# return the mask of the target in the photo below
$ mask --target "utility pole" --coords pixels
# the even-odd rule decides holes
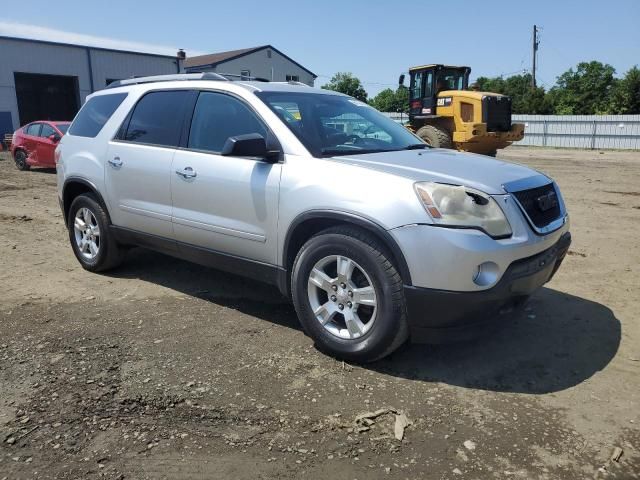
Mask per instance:
[[[532,63],[533,61],[532,70],[532,88],[535,89],[536,87],[536,66],[537,54],[539,42],[537,35],[538,29],[535,24],[533,27],[533,40]]]

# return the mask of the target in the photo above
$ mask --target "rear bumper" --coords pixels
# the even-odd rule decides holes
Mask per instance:
[[[501,279],[494,287],[484,291],[461,292],[405,286],[404,290],[412,342],[437,343],[452,340],[463,340],[472,338],[489,325],[508,318],[507,309],[525,298],[551,279],[559,267],[567,252],[571,242],[571,233],[565,232],[553,246],[533,256],[515,261],[509,266]]]

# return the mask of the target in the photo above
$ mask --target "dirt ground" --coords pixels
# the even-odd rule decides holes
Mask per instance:
[[[378,479],[529,479],[640,478],[640,152],[601,152],[519,148],[506,149],[500,156],[545,171],[559,182],[570,210],[574,243],[558,275],[498,331],[470,343],[434,346],[412,345],[373,365],[349,365],[319,353],[299,328],[293,309],[273,288],[140,249],[131,250],[124,266],[103,276],[83,271],[73,256],[57,203],[54,171],[19,172],[5,153],[0,158],[0,479],[37,478]],[[410,423],[401,442],[393,437],[396,415],[405,414]],[[375,418],[355,421],[359,414],[387,408]],[[616,447],[623,450],[617,461],[610,459]]]

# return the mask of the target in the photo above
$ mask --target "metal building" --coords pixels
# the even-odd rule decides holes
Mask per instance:
[[[11,133],[20,126],[35,120],[72,120],[88,94],[103,88],[113,81],[138,76],[179,73],[183,71],[184,51],[179,51],[173,56],[55,42],[49,41],[0,36],[0,140],[7,133]]]
[[[187,72],[212,72],[236,75],[240,77],[257,77],[272,81],[282,82],[287,81],[299,81],[312,87],[317,76],[305,67],[271,45],[265,45],[256,47],[197,56],[187,58],[185,62],[185,68]]]

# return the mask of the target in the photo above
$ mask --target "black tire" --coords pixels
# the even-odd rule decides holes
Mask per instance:
[[[291,281],[291,288],[294,305],[300,321],[306,332],[312,338],[319,349],[339,358],[359,362],[371,362],[388,355],[402,345],[409,338],[402,279],[392,262],[385,248],[372,236],[366,232],[353,227],[342,226],[328,229],[319,233],[306,242],[298,253],[294,263]],[[354,261],[369,277],[376,293],[376,305],[375,321],[367,332],[358,338],[345,339],[331,333],[321,324],[314,313],[308,295],[308,282],[311,271],[319,260],[332,255],[345,256]]]
[[[449,149],[453,148],[452,139],[450,133],[446,130],[437,126],[431,125],[425,125],[419,129],[416,133],[423,141],[435,148],[444,148]]]
[[[14,161],[16,165],[17,168],[22,171],[26,171],[30,169],[30,165],[27,164],[27,153],[22,150],[16,150],[14,156]]]
[[[100,203],[92,194],[87,193],[78,196],[74,199],[70,207],[67,220],[67,226],[71,245],[76,257],[84,269],[94,272],[99,272],[108,270],[116,267],[122,262],[124,251],[117,243],[109,227],[109,223],[108,216],[105,209]],[[96,220],[100,232],[99,237],[98,251],[94,258],[88,258],[83,255],[77,243],[74,225],[76,214],[83,208],[87,208]]]

